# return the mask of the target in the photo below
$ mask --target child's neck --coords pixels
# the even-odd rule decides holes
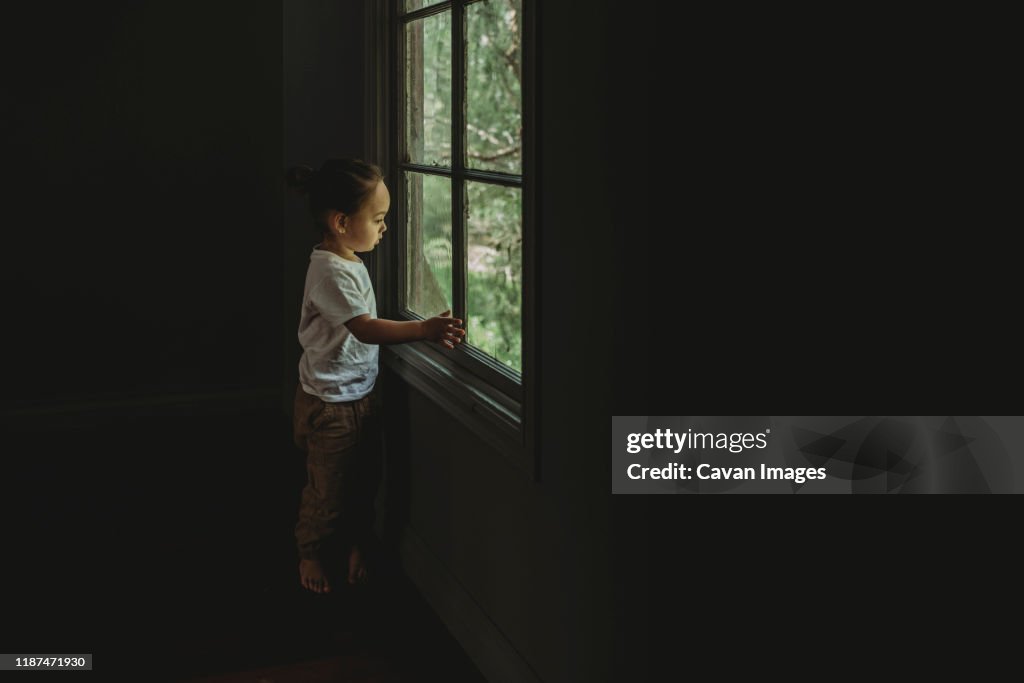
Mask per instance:
[[[342,245],[335,240],[325,237],[321,243],[320,248],[335,254],[346,260],[361,263],[361,259],[358,258],[352,250]]]

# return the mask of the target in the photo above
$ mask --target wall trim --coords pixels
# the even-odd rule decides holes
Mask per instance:
[[[449,571],[431,551],[412,527],[406,525],[399,540],[399,553],[404,570],[421,594],[487,680],[493,683],[542,683],[541,679],[513,645]]]

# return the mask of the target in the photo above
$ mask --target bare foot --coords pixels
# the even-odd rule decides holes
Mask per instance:
[[[368,577],[365,561],[362,551],[358,546],[353,545],[349,557],[349,566],[348,583],[353,584],[365,582]]]
[[[318,560],[310,559],[302,559],[299,566],[300,580],[302,585],[309,590],[318,593],[329,593],[331,589],[328,580],[321,564]]]

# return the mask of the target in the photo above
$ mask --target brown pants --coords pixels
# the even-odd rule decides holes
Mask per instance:
[[[330,403],[306,393],[299,384],[296,389],[293,430],[296,447],[306,452],[308,480],[302,493],[298,521],[295,531],[300,559],[322,559],[335,558],[352,543],[364,544],[372,537],[375,518],[374,502],[381,475],[381,442],[382,436],[379,392],[376,388],[366,397],[353,401]]]

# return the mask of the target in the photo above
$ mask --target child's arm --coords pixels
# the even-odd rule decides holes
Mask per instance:
[[[382,345],[397,344],[423,340],[435,341],[450,349],[454,349],[454,345],[460,343],[466,331],[458,327],[463,320],[450,317],[450,311],[446,311],[440,315],[423,321],[397,321],[375,318],[366,313],[347,321],[346,326],[361,343]]]

